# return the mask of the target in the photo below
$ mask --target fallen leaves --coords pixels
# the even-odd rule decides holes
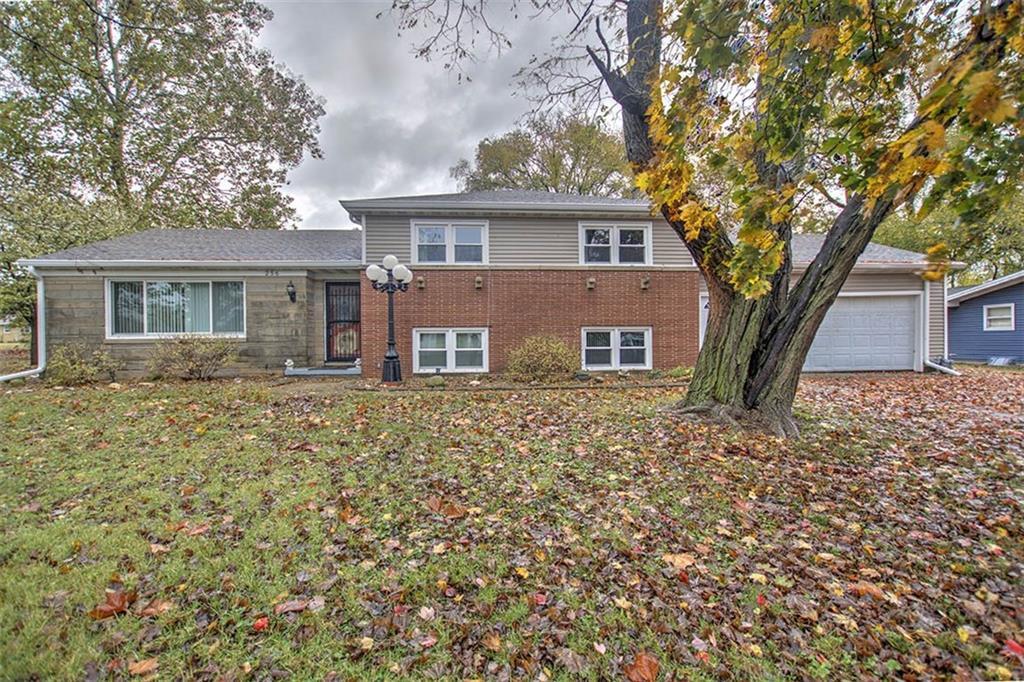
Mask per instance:
[[[238,406],[226,391],[258,393],[247,382],[201,387],[210,397],[193,409],[134,396],[130,423],[84,429],[81,415],[104,408],[97,403],[61,413],[66,442],[19,425],[11,429],[19,454],[14,463],[0,447],[0,463],[26,482],[8,508],[39,500],[38,517],[19,516],[37,532],[56,521],[72,530],[85,519],[128,530],[124,546],[87,539],[52,552],[54,578],[27,607],[33,616],[80,629],[53,645],[62,656],[78,641],[118,659],[108,675],[127,677],[131,657],[160,654],[159,675],[169,677],[194,655],[214,661],[251,661],[252,669],[210,668],[209,677],[276,676],[273,652],[291,651],[297,666],[311,663],[311,642],[340,641],[342,654],[401,678],[478,679],[674,679],[691,674],[714,679],[774,670],[785,680],[824,670],[834,679],[956,679],[1020,677],[1024,670],[1014,608],[1024,595],[1015,572],[1022,554],[1018,485],[1023,376],[1001,383],[966,384],[929,377],[813,378],[801,385],[802,410],[827,416],[794,443],[692,425],[653,407],[679,396],[662,390],[431,394],[391,393],[387,404],[364,392],[361,418],[348,394],[253,401]],[[57,593],[69,581],[93,574],[96,565],[115,565],[139,596],[125,612],[113,608],[98,626],[82,615],[95,602]],[[108,478],[74,441],[109,441],[101,461],[125,464],[122,478]],[[193,439],[194,415],[211,412],[220,404],[236,432],[212,417],[202,442]],[[0,518],[3,532],[15,540],[9,565],[30,560],[19,525]],[[178,430],[192,438],[191,450],[178,462],[176,443],[158,440]],[[162,456],[140,461],[125,442],[153,443]],[[137,519],[108,504],[114,494],[137,511]],[[74,677],[58,661],[43,677]],[[62,447],[72,449],[75,460],[50,461]],[[231,561],[203,562],[212,552]],[[65,493],[49,494],[49,478]]]
[[[426,507],[431,511],[452,520],[461,518],[467,515],[467,509],[453,502],[443,500],[437,496],[430,496],[426,502]]]
[[[132,603],[134,603],[137,597],[136,593],[131,591],[124,591],[120,589],[109,589],[105,591],[105,598],[103,602],[88,612],[87,615],[94,620],[103,620],[127,612]]]
[[[140,617],[150,617],[157,616],[173,609],[175,605],[172,601],[158,598],[154,598],[139,610]]]
[[[677,570],[683,570],[695,564],[696,560],[692,554],[684,553],[677,554],[666,554],[662,557],[664,561]]]
[[[492,632],[485,635],[482,640],[483,646],[487,649],[493,652],[497,652],[501,650],[501,638],[499,634]]]
[[[658,661],[646,652],[641,651],[636,657],[633,662],[624,667],[624,672],[629,682],[656,682],[660,667]]]
[[[306,610],[310,602],[307,600],[299,599],[301,600],[293,600],[280,603],[274,607],[274,614],[279,615],[289,613],[301,612]]]
[[[127,668],[129,674],[136,676],[145,676],[156,672],[159,666],[159,662],[157,658],[151,658],[149,659],[141,660],[130,663]]]

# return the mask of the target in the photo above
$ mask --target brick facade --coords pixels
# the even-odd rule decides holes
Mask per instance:
[[[573,349],[580,349],[580,328],[587,326],[648,326],[652,328],[653,368],[664,369],[695,363],[698,351],[698,273],[692,271],[556,270],[437,270],[415,269],[416,278],[424,278],[423,290],[414,281],[407,292],[395,294],[396,339],[405,374],[412,374],[412,329],[424,327],[485,327],[489,329],[489,370],[496,373],[505,368],[508,353],[528,336],[543,334],[563,338]],[[364,277],[361,290],[362,356],[365,376],[375,377],[386,348],[387,320],[386,295],[375,291]],[[593,278],[594,289],[587,289],[587,280]],[[476,277],[482,278],[482,288],[476,288]],[[650,279],[646,289],[642,288],[643,280]]]

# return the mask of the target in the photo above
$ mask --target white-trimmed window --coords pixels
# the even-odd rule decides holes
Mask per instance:
[[[246,332],[245,321],[245,286],[243,281],[136,280],[107,280],[107,337],[114,338],[165,337],[192,334],[244,337]]]
[[[488,330],[484,328],[465,329],[461,328],[430,328],[413,330],[414,373],[455,372],[488,372]]]
[[[1012,302],[1007,304],[995,304],[983,306],[983,327],[984,331],[1015,331],[1015,306]]]
[[[647,327],[626,328],[594,327],[582,329],[582,368],[588,370],[647,369],[652,368],[652,341],[651,328]]]
[[[587,265],[648,265],[652,262],[651,227],[649,223],[633,224],[580,223],[579,233],[580,245],[580,263]]]
[[[487,262],[487,241],[488,225],[486,221],[412,221],[412,260],[414,264],[483,264]]]

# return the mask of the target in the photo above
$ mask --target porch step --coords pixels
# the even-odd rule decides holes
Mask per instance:
[[[300,376],[304,377],[317,376],[361,376],[361,367],[353,365],[351,366],[343,366],[299,367],[285,368],[284,373],[285,376]]]

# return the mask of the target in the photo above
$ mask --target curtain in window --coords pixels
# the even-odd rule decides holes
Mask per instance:
[[[213,333],[242,333],[244,329],[244,315],[243,286],[242,282],[214,282],[212,292],[213,318]]]
[[[143,301],[143,285],[141,281],[127,282],[113,281],[111,285],[111,316],[112,334],[135,334],[140,335],[144,333],[143,315],[144,308]]]

